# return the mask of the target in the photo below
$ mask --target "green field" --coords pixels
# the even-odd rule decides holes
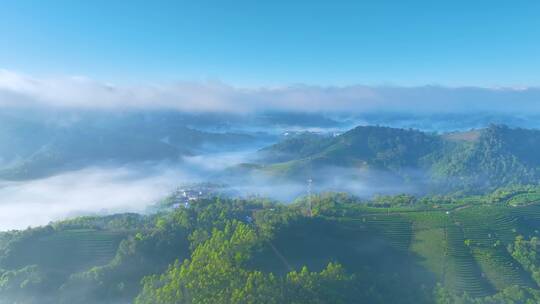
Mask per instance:
[[[106,264],[113,258],[116,253],[120,241],[127,236],[127,232],[89,229],[69,229],[41,235],[26,239],[18,243],[6,258],[2,262],[4,268],[15,268],[29,264],[34,264],[46,269],[61,269],[66,272],[71,272],[80,271],[93,266]]]
[[[372,208],[363,208],[359,215],[346,218],[335,218],[342,227],[354,228],[355,236],[363,235],[363,242],[369,246],[392,248],[393,252],[388,249],[379,251],[381,260],[385,260],[384,255],[395,257],[399,254],[417,258],[412,262],[417,262],[419,266],[426,269],[438,279],[448,289],[458,294],[466,293],[475,297],[489,296],[512,285],[527,287],[537,287],[529,273],[524,270],[519,263],[512,258],[506,248],[519,235],[530,237],[538,234],[540,226],[540,205],[534,204],[515,206],[508,204],[499,204],[495,205],[462,205],[452,210],[415,210],[404,212],[400,209],[380,208],[378,213]],[[366,256],[358,255],[359,259],[366,260]],[[374,260],[376,264],[381,262]],[[415,271],[421,271],[418,267]]]
[[[514,196],[507,201],[509,205],[514,206],[527,205],[531,204],[538,203],[540,202],[540,193],[536,192],[531,192],[533,193],[526,192],[528,193],[521,193]]]

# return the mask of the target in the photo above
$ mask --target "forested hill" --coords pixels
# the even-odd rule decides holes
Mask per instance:
[[[259,151],[261,170],[274,175],[303,179],[316,170],[331,167],[339,167],[362,171],[388,172],[400,177],[405,181],[421,172],[435,191],[463,189],[489,190],[500,186],[521,183],[525,184],[538,182],[540,178],[540,156],[537,152],[540,148],[540,131],[515,128],[499,125],[492,125],[487,128],[456,133],[438,134],[421,132],[417,130],[370,126],[360,126],[338,136],[324,136],[307,133],[298,135]]]
[[[440,152],[441,157],[438,161],[434,158],[432,170],[435,174],[446,179],[458,186],[479,186],[483,188],[491,188],[503,185],[520,183],[525,184],[538,182],[540,178],[540,156],[537,152],[540,148],[540,130],[514,129],[500,125],[493,125],[488,128],[478,131],[476,136],[466,138],[457,141],[455,147]],[[450,136],[446,138],[452,140]]]
[[[154,161],[178,161],[182,156],[199,154],[217,149],[225,149],[232,150],[239,147],[251,145],[258,140],[254,136],[242,133],[216,133],[189,128],[183,120],[165,115],[115,115],[111,114],[103,115],[66,117],[62,121],[27,118],[0,113],[0,179],[20,180],[45,177],[66,171],[104,164],[122,165],[132,163]]]
[[[125,214],[103,217],[85,217],[53,223],[44,227],[0,233],[0,304],[104,304],[246,303],[349,304],[353,303],[470,304],[538,303],[540,299],[540,244],[537,237],[540,223],[540,188],[535,187],[501,189],[489,195],[462,198],[441,196],[417,198],[409,195],[387,196],[365,201],[346,194],[332,193],[311,196],[311,213],[307,198],[301,198],[286,206],[264,199],[204,199],[193,201],[188,208],[182,206],[150,215]]]

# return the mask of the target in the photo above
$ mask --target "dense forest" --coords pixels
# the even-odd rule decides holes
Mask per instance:
[[[218,197],[201,199],[190,204],[172,207],[171,198],[157,205],[157,212],[149,215],[125,214],[101,217],[83,217],[57,222],[43,227],[0,233],[0,303],[390,303],[537,303],[540,299],[540,268],[538,230],[540,222],[540,188],[531,186],[502,188],[483,196],[433,196],[417,197],[409,195],[379,196],[366,201],[344,193],[326,193],[300,198],[288,205],[261,198],[231,199]]]
[[[310,133],[300,134],[259,151],[258,162],[251,166],[242,167],[283,178],[303,179],[311,175],[324,176],[329,169],[344,168],[365,174],[385,173],[404,183],[422,183],[423,187],[428,193],[459,192],[476,194],[487,191],[492,191],[499,187],[517,184],[537,183],[540,179],[540,158],[536,152],[540,147],[540,131],[508,127],[503,125],[492,125],[487,128],[460,132],[438,134],[422,132],[417,130],[372,126],[360,126],[337,136],[327,136]]]

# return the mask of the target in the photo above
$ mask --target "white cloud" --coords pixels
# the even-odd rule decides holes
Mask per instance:
[[[483,88],[473,87],[451,88],[439,86],[408,87],[372,86],[359,85],[339,87],[327,87],[302,85],[268,88],[239,88],[218,82],[181,82],[168,84],[124,85],[115,85],[101,82],[84,77],[34,77],[0,69],[0,106],[9,107],[38,107],[96,109],[170,109],[186,111],[249,113],[257,110],[355,112],[376,110],[416,112],[454,112],[475,110],[533,112],[540,112],[540,88]]]

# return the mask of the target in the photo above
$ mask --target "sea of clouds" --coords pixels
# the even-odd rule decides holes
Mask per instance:
[[[414,87],[353,85],[347,86],[331,86],[295,85],[276,87],[241,88],[218,81],[200,82],[185,82],[127,85],[118,85],[104,82],[81,76],[38,77],[6,70],[0,70],[0,106],[9,107],[31,107],[97,109],[169,109],[190,112],[214,112],[247,113],[259,111],[344,112],[350,113],[383,110],[423,113],[470,112],[474,111],[540,113],[540,87],[514,88],[450,87],[431,85]]]

